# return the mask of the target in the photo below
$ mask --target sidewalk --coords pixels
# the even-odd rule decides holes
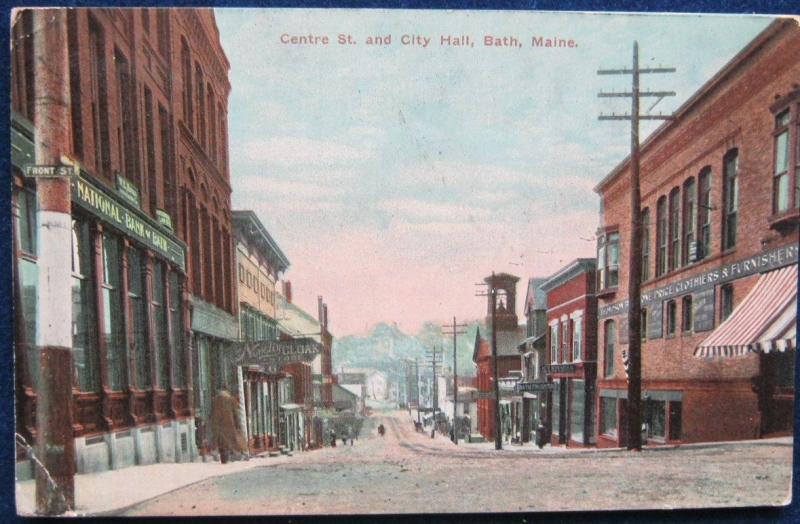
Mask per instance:
[[[246,461],[230,462],[224,465],[219,462],[163,463],[130,467],[97,473],[75,475],[75,508],[74,516],[100,516],[116,512],[167,493],[210,478],[264,466],[268,466],[289,462],[293,458],[285,455],[271,457],[263,454]],[[35,480],[16,481],[16,505],[18,515],[32,516],[35,514]]]

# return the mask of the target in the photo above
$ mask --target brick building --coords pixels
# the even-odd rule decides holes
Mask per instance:
[[[70,9],[67,16],[70,116],[70,142],[63,154],[79,174],[72,179],[74,428],[78,472],[90,472],[136,464],[190,460],[195,456],[194,405],[205,400],[198,388],[207,377],[197,376],[203,310],[228,320],[236,313],[230,234],[230,194],[227,153],[228,62],[222,49],[211,9]],[[35,411],[38,369],[36,297],[37,281],[37,201],[35,180],[23,177],[24,166],[34,162],[33,141],[40,123],[33,120],[33,88],[36,82],[31,9],[14,13],[12,40],[12,112],[13,218],[17,289],[17,430],[28,439],[36,438]],[[223,338],[236,333],[216,322],[209,330]]]
[[[678,109],[675,120],[664,124],[646,140],[641,149],[641,198],[643,233],[642,341],[643,413],[648,443],[748,439],[791,430],[794,399],[794,366],[796,338],[796,298],[800,144],[800,29],[790,20],[775,20]],[[627,265],[630,233],[629,166],[627,158],[595,187],[603,202],[598,251],[598,446],[626,445],[623,433],[627,391],[623,356],[627,343]]]
[[[525,337],[525,328],[518,325],[518,318],[516,314],[516,285],[520,278],[502,272],[484,279],[490,289],[496,290],[495,296],[488,294],[486,325],[492,326],[492,312],[494,299],[495,321],[496,355],[499,381],[504,385],[518,379],[521,371],[521,362],[517,347]],[[494,361],[491,348],[491,332],[488,339],[482,338],[478,329],[474,343],[473,360],[477,367],[478,409],[478,430],[485,439],[494,441],[495,437],[496,419],[496,402],[494,398]],[[504,438],[510,437],[514,420],[518,418],[512,411],[511,399],[515,392],[512,385],[512,389],[502,388],[500,401],[502,432]]]
[[[278,339],[277,309],[277,294],[276,283],[289,266],[288,259],[253,211],[245,210],[234,210],[232,214],[237,247],[236,254],[238,285],[240,339],[250,341]],[[244,401],[245,422],[242,426],[247,429],[248,444],[252,452],[258,452],[277,447],[279,422],[278,387],[279,376],[260,366],[248,366],[241,369],[242,377],[241,388]]]
[[[577,259],[564,267],[541,284],[542,291],[546,293],[547,309],[547,330],[546,345],[549,351],[545,373],[553,388],[549,395],[548,429],[553,445],[564,444],[568,446],[587,446],[595,443],[594,416],[596,365],[596,326],[597,303],[595,295],[595,259]]]

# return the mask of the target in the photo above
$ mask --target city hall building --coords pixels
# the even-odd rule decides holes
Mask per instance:
[[[227,152],[228,67],[211,10],[149,9],[70,9],[67,15],[70,108],[69,141],[62,153],[78,173],[72,179],[72,242],[73,424],[78,472],[93,472],[139,464],[188,461],[195,457],[195,405],[210,400],[197,389],[208,377],[198,377],[195,349],[205,335],[202,328],[204,317],[209,341],[236,335],[235,324],[224,324],[236,311],[230,231],[230,193]],[[14,12],[12,36],[12,206],[15,253],[16,371],[17,431],[33,444],[38,434],[35,417],[38,379],[37,318],[38,255],[37,190],[35,179],[25,177],[25,167],[34,163],[34,140],[41,123],[34,121],[33,96],[37,80],[32,33],[32,10]],[[20,475],[31,474],[27,461],[17,463]],[[204,311],[223,319],[223,323],[211,322]]]
[[[674,119],[660,126],[641,147],[642,299],[642,387],[644,432],[648,444],[747,439],[792,432],[796,330],[800,148],[800,30],[792,20],[775,20],[677,110]],[[624,160],[595,187],[602,199],[597,268],[598,325],[597,446],[625,446],[627,383],[624,358],[628,342],[627,311],[630,216],[629,159]]]

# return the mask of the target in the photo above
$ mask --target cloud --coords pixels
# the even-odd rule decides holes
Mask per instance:
[[[244,159],[251,164],[292,168],[308,166],[350,166],[374,158],[375,154],[372,150],[361,149],[337,142],[328,140],[318,140],[307,138],[285,136],[251,140],[243,145],[240,150]]]

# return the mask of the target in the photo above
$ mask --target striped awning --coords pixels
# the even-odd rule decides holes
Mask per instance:
[[[753,289],[718,328],[696,348],[694,355],[701,358],[742,356],[750,352],[784,351],[796,348],[798,267],[796,264],[762,274]]]

